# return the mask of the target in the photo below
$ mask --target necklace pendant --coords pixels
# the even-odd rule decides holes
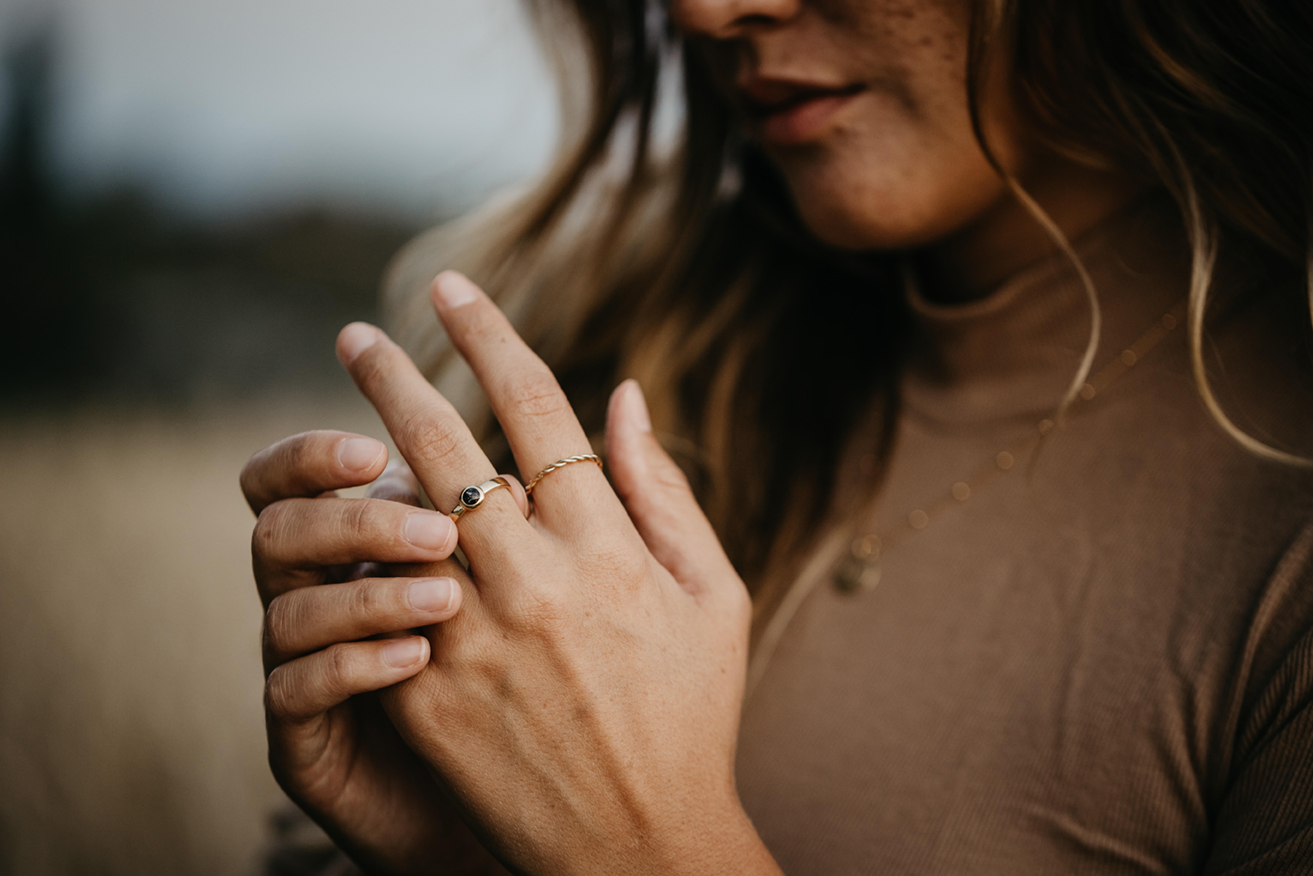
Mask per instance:
[[[880,582],[882,570],[878,558],[862,559],[850,555],[843,561],[835,572],[834,585],[840,592],[847,594],[857,594],[874,590]]]

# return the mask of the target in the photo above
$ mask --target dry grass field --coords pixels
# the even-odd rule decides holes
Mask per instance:
[[[251,874],[268,839],[268,817],[285,800],[268,773],[263,739],[258,631],[260,611],[248,568],[248,542],[252,519],[238,492],[237,473],[250,452],[277,438],[304,429],[331,426],[385,436],[364,402],[346,398],[235,405],[172,413],[104,409],[0,420],[0,875]]]

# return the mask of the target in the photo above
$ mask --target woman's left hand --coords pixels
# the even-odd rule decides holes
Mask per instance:
[[[597,466],[585,462],[558,469],[536,485],[534,510],[527,521],[508,490],[497,490],[459,519],[459,542],[470,565],[467,573],[450,561],[440,571],[460,579],[466,599],[456,618],[426,630],[433,656],[423,672],[381,694],[386,710],[412,749],[446,781],[491,848],[513,868],[530,873],[779,873],[739,805],[734,780],[734,754],[745,674],[750,600],[681,473],[652,436],[641,391],[631,380],[614,393],[608,416],[607,450],[614,491]],[[465,277],[448,271],[434,282],[434,304],[448,332],[486,392],[522,473],[530,477],[561,458],[591,452],[585,434],[551,372],[523,343],[497,307]],[[353,323],[338,336],[338,355],[377,411],[428,494],[440,508],[456,507],[462,489],[493,477],[496,471],[452,406],[430,386],[401,349],[373,326]]]

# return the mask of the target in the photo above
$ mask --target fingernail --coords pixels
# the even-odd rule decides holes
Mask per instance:
[[[453,600],[455,582],[450,578],[419,579],[410,585],[407,597],[412,607],[418,611],[434,613],[444,611],[450,608]]]
[[[339,333],[337,348],[340,361],[345,365],[349,365],[362,353],[377,342],[381,336],[380,330],[366,323],[357,322],[348,325]]]
[[[352,438],[344,441],[339,445],[337,456],[340,464],[345,468],[352,471],[363,471],[372,467],[386,451],[385,446],[379,441],[368,438]]]
[[[434,292],[444,309],[453,309],[472,302],[478,297],[480,293],[477,287],[461,273],[453,271],[446,271],[438,275],[434,282]]]
[[[632,379],[628,381],[630,385],[626,392],[626,403],[631,421],[640,431],[651,432],[652,426],[649,413],[644,394],[639,383]]]
[[[400,668],[412,666],[423,657],[423,641],[417,637],[410,637],[389,642],[382,650],[383,661],[388,665],[395,668]]]
[[[455,526],[447,517],[431,512],[417,512],[409,515],[404,526],[404,536],[412,545],[429,550],[443,550],[450,544]]]

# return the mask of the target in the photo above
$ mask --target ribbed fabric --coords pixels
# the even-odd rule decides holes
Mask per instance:
[[[861,874],[1313,874],[1313,478],[1249,456],[1216,426],[1197,401],[1181,327],[1050,436],[1041,450],[885,552],[879,586],[856,596],[818,586],[797,613],[745,708],[739,758],[740,793],[764,840],[790,876]],[[940,308],[911,295],[919,333],[906,379],[898,440],[871,532],[893,532],[1050,412],[1073,374],[1090,327],[1084,297],[1069,266],[1056,257],[1027,270],[982,302]],[[1262,437],[1313,453],[1313,398],[1292,354],[1308,320],[1231,272],[1219,296],[1230,303],[1214,328],[1218,390],[1241,425]],[[1099,364],[1115,358],[1187,293],[1188,253],[1169,209],[1150,203],[1127,212],[1078,242],[1106,309]]]

